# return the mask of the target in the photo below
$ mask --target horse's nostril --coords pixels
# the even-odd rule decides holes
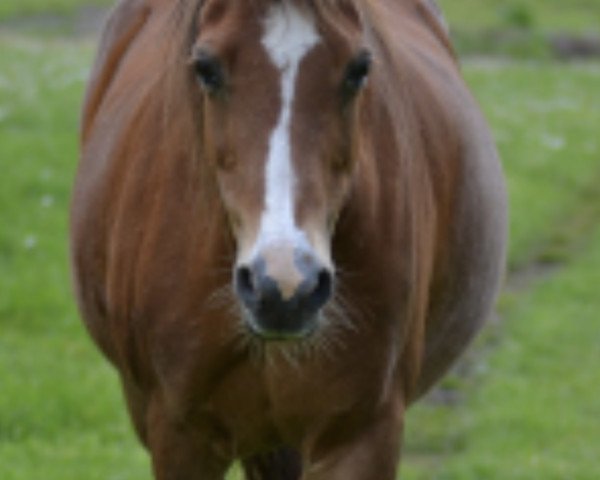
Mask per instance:
[[[255,302],[258,294],[251,268],[247,266],[241,266],[236,270],[235,285],[236,291],[245,304],[251,303]]]
[[[319,271],[315,286],[309,297],[309,301],[313,310],[318,310],[324,306],[331,297],[333,289],[333,278],[332,274],[329,270],[324,268]]]

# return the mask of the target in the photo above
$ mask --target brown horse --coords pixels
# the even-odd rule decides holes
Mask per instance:
[[[92,337],[119,371],[134,426],[151,454],[157,480],[222,480],[233,461],[240,459],[248,479],[392,480],[398,466],[404,410],[440,378],[473,337],[492,308],[503,267],[506,227],[505,189],[496,151],[482,115],[463,82],[442,21],[430,0],[122,0],[115,9],[105,30],[88,89],[82,125],[82,159],[74,193],[72,216],[72,254],[79,305]]]

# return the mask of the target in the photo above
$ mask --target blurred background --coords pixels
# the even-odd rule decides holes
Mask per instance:
[[[600,469],[600,0],[441,0],[466,76],[494,130],[507,174],[511,204],[511,243],[507,281],[495,318],[452,374],[409,414],[402,477],[406,480],[599,479]],[[116,376],[93,347],[79,321],[72,301],[67,259],[67,216],[70,190],[77,160],[77,124],[83,89],[93,55],[95,42],[110,0],[0,0],[0,478],[4,480],[117,480],[150,479],[148,459],[137,443],[126,418]]]

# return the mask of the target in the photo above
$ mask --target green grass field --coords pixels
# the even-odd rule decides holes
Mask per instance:
[[[5,20],[22,17],[34,14],[59,14],[66,15],[71,14],[83,5],[88,6],[108,6],[117,3],[113,0],[3,0],[0,4],[0,20]]]
[[[510,262],[512,271],[541,271],[551,264],[551,274],[509,290],[500,301],[501,322],[490,326],[475,346],[478,360],[468,368],[470,375],[452,375],[444,383],[445,389],[461,400],[447,405],[431,402],[419,405],[409,414],[403,480],[596,479],[600,474],[597,457],[600,434],[600,317],[600,162],[600,96],[600,64],[581,64],[466,62],[465,73],[494,128],[509,179],[512,236]],[[118,480],[151,479],[146,455],[137,444],[127,420],[116,377],[92,345],[78,319],[72,300],[67,263],[67,209],[77,154],[77,120],[82,90],[93,52],[92,44],[0,34],[0,480]],[[20,1],[19,12],[31,5],[54,9],[51,2]],[[1,3],[0,16],[11,9],[16,3]],[[549,11],[565,3],[546,0]],[[468,1],[455,0],[455,13]],[[587,2],[570,2],[575,10]],[[63,6],[82,2],[63,0]]]
[[[145,459],[132,437],[119,396],[115,377],[97,354],[84,334],[74,308],[69,286],[66,237],[68,200],[76,159],[77,118],[84,79],[88,70],[91,48],[55,43],[0,38],[0,206],[0,433],[0,476],[3,480],[22,479],[59,479],[63,480],[143,478],[146,467]]]
[[[600,31],[600,3],[595,0],[572,0],[567,2],[563,0],[508,0],[504,1],[492,0],[437,0],[447,17],[451,26],[461,29],[476,29],[516,27],[535,28],[545,31],[564,30],[583,32],[588,31]]]

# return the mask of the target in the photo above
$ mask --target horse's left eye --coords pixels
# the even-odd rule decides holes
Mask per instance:
[[[210,94],[216,94],[224,87],[225,83],[224,75],[219,61],[214,57],[205,53],[200,53],[194,61],[194,67],[195,73],[202,87]]]
[[[350,98],[356,94],[364,85],[371,69],[372,60],[369,52],[363,51],[348,64],[342,86],[343,91],[345,98]]]

